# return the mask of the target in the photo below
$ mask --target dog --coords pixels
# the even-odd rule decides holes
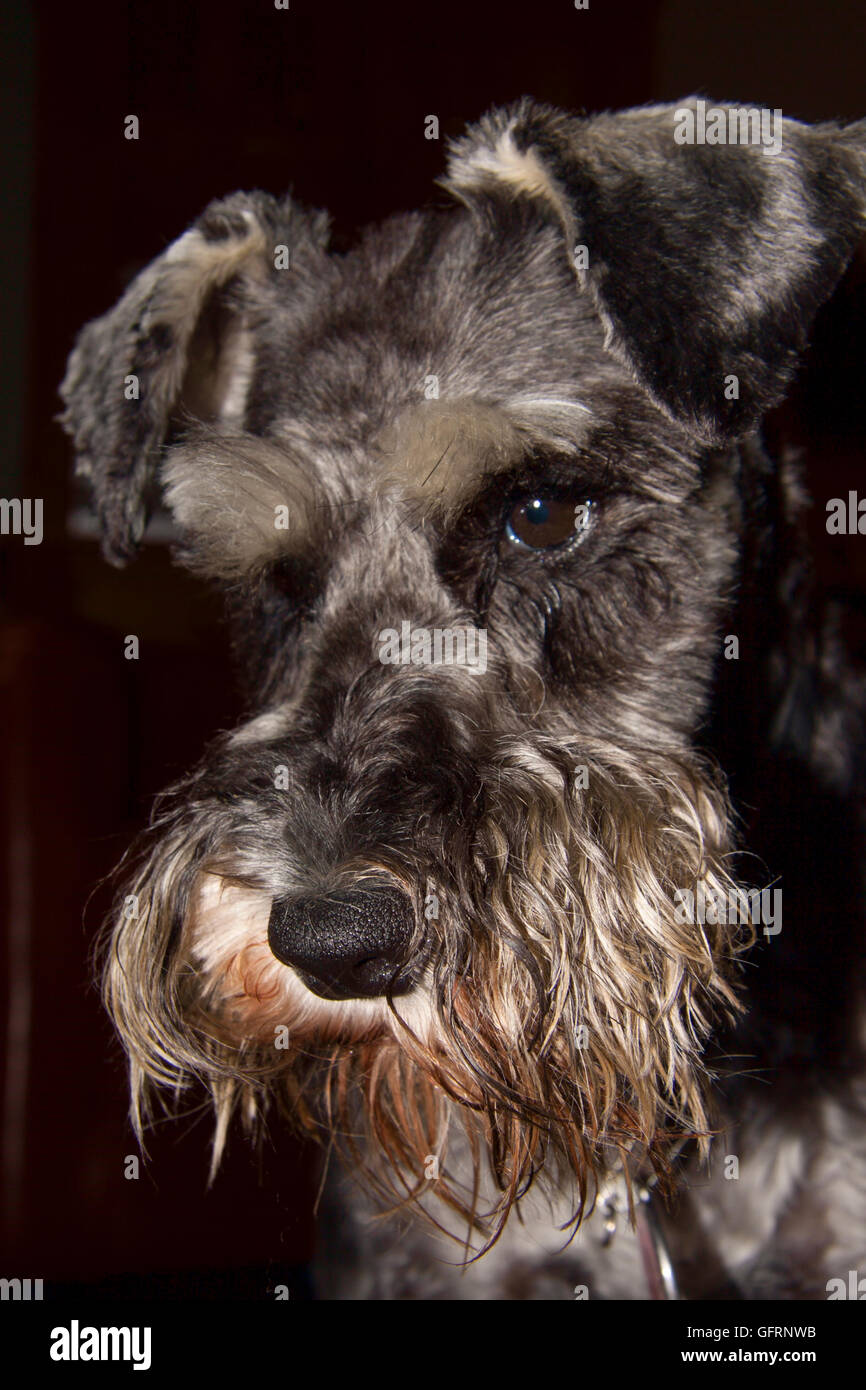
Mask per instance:
[[[159,495],[179,530],[179,562],[224,590],[248,714],[158,806],[124,873],[104,955],[104,998],[129,1057],[133,1122],[141,1137],[157,1100],[204,1085],[215,1108],[214,1165],[237,1115],[251,1128],[275,1105],[327,1152],[316,1279],[320,1297],[361,1299],[826,1298],[866,1260],[866,1143],[862,1016],[863,679],[846,665],[837,617],[817,603],[805,539],[806,497],[797,456],[765,446],[760,423],[792,382],[816,315],[843,277],[866,225],[866,123],[812,125],[697,100],[578,118],[526,98],[489,114],[451,145],[442,203],[368,229],[349,253],[328,253],[328,216],[256,191],[216,201],[77,340],[61,390],[80,473],[90,484],[109,562],[131,560]]]

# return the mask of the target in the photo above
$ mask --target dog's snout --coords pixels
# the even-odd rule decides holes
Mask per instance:
[[[296,968],[307,986],[322,997],[332,999],[366,998],[407,992],[412,986],[411,974],[405,963],[414,928],[414,910],[408,897],[396,888],[376,886],[311,898],[302,898],[273,903],[269,923],[269,945],[277,959]]]

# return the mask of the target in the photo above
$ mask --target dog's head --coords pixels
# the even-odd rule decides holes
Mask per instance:
[[[453,147],[445,187],[456,197],[450,209],[398,218],[368,232],[350,255],[328,254],[326,217],[257,193],[220,201],[136,279],[114,310],[82,331],[64,383],[65,418],[102,520],[107,558],[120,564],[136,551],[157,484],[182,531],[182,561],[227,588],[251,714],[161,806],[121,902],[106,961],[106,997],[131,1057],[136,1112],[149,1087],[204,1079],[218,1107],[218,1149],[234,1106],[279,1091],[307,1127],[369,1136],[359,1160],[383,1159],[402,1195],[427,1191],[430,1155],[441,1161],[436,1193],[464,1208],[473,1200],[448,1182],[446,1127],[459,1114],[501,1184],[500,1219],[539,1169],[574,1175],[578,1210],[609,1160],[635,1150],[662,1158],[670,1134],[707,1132],[702,1050],[715,1008],[732,1010],[736,928],[685,920],[678,892],[726,892],[731,819],[724,790],[695,747],[738,573],[744,471],[762,466],[751,436],[762,413],[782,396],[815,313],[841,275],[863,228],[866,128],[779,126],[694,102],[579,120],[526,101],[486,118]]]

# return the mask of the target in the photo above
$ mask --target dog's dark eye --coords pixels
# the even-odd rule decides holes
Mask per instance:
[[[539,496],[522,499],[513,507],[506,525],[506,536],[516,545],[534,550],[546,550],[564,546],[581,536],[589,524],[591,505],[588,501],[578,502],[568,499]]]

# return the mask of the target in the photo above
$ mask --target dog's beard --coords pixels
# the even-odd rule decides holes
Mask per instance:
[[[747,932],[725,923],[709,926],[678,920],[676,893],[702,884],[707,894],[728,894],[729,815],[725,795],[703,766],[681,754],[639,754],[583,742],[571,761],[563,741],[538,736],[503,741],[478,790],[479,815],[461,852],[443,843],[421,868],[396,854],[351,867],[352,879],[388,874],[414,897],[424,964],[414,990],[401,998],[331,1002],[314,995],[267,945],[271,896],[236,849],[225,801],[211,805],[186,787],[153,826],[151,842],[106,951],[105,998],[130,1056],[134,1119],[140,1130],[160,1087],[177,1093],[194,1078],[209,1086],[216,1114],[214,1162],[219,1162],[231,1116],[238,1107],[248,1123],[276,1096],[306,1131],[331,1138],[390,1205],[441,1198],[494,1239],[512,1207],[536,1178],[572,1192],[575,1222],[592,1206],[600,1178],[616,1164],[640,1162],[663,1172],[668,1151],[683,1135],[709,1139],[703,1047],[715,1011],[735,1011],[735,959]],[[449,1130],[461,1120],[476,1170],[472,1180],[448,1171]],[[570,770],[580,762],[589,787],[576,786]],[[481,1197],[482,1180],[493,1174],[492,1196]],[[431,874],[438,910],[429,911]]]

